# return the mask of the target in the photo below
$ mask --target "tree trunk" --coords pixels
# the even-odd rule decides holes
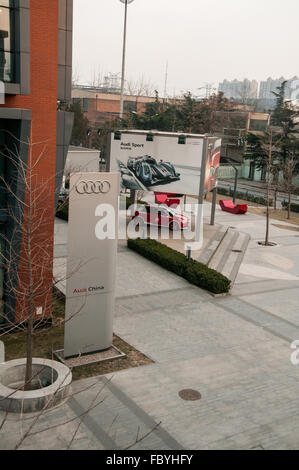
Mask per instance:
[[[287,219],[290,219],[291,215],[290,213],[291,211],[291,193],[289,190],[288,195],[288,212]]]
[[[266,207],[266,228],[265,241],[265,245],[268,245],[269,241],[269,226],[270,216],[269,203],[270,193],[269,189],[269,185],[267,183],[267,190]]]
[[[267,170],[267,187],[266,208],[266,225],[265,242],[266,247],[269,243],[269,239],[270,211],[270,175],[271,171],[272,155],[272,133],[270,133],[269,151],[268,155]]]
[[[26,350],[27,348],[26,355],[26,364],[25,379],[25,383],[24,390],[27,391],[32,389],[32,377],[33,375],[32,370],[33,348],[33,319],[31,314],[29,314],[29,318],[27,326],[27,345]]]
[[[34,305],[34,299],[33,301],[34,294],[33,283],[32,262],[32,222],[33,210],[32,203],[33,205],[32,196],[32,151],[30,147],[30,159],[28,173],[28,181],[29,197],[27,213],[26,241],[27,249],[27,259],[28,281],[29,284],[28,289],[28,297],[25,301],[28,305],[27,339],[25,382],[24,390],[32,390],[32,377],[33,341],[33,327]]]

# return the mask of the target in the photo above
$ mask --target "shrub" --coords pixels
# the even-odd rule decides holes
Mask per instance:
[[[56,217],[57,217],[63,220],[68,221],[68,216],[69,208],[68,204],[64,204],[66,205],[58,206],[56,213]]]
[[[131,201],[130,197],[126,197],[126,210],[128,210],[132,204]],[[138,203],[136,204],[140,204],[144,205],[149,204],[146,201],[140,200],[136,202]]]
[[[245,192],[237,191],[236,195],[238,199],[242,199],[248,201],[263,205],[267,205],[267,203],[266,198],[265,198],[261,196],[255,196],[247,192]],[[234,193],[233,189],[218,187],[217,190],[218,194],[229,195],[227,196],[233,197]],[[270,199],[269,203],[271,207],[272,205],[273,207],[273,199]]]
[[[139,239],[128,239],[128,247],[150,260],[158,264],[164,268],[184,278],[195,285],[216,294],[229,292],[231,281],[220,273],[214,270],[209,268],[205,265],[194,260],[188,261],[185,255],[155,240],[137,238]]]
[[[291,203],[290,208],[292,212],[294,212],[299,213],[299,204],[293,203]],[[288,208],[288,203],[287,201],[283,201],[282,203],[282,207],[287,210]]]

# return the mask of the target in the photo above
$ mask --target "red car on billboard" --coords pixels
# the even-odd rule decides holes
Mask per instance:
[[[150,205],[144,205],[143,209],[136,210],[132,218],[141,225],[147,224],[151,225],[155,225],[161,227],[169,227],[169,229],[174,231],[181,230],[188,228],[190,221],[188,217],[175,211],[175,210],[170,207],[165,207]]]

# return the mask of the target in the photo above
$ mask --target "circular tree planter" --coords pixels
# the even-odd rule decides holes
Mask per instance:
[[[269,247],[273,247],[277,246],[277,243],[273,242],[268,242],[266,245],[264,241],[260,241],[256,243],[258,243],[258,245],[266,247],[268,246]]]
[[[24,413],[35,412],[54,407],[61,403],[69,396],[71,388],[72,376],[71,370],[63,364],[55,361],[37,358],[33,358],[33,385],[35,389],[28,391],[21,390],[24,384],[26,362],[26,358],[19,359],[0,364],[0,409],[11,412],[22,412]]]

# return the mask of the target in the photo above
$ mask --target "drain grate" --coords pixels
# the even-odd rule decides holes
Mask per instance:
[[[231,250],[233,253],[241,253],[244,251],[242,250],[235,249]]]
[[[201,395],[198,391],[191,389],[184,389],[179,392],[180,399],[181,398],[186,401],[193,401],[200,400],[202,396]]]

